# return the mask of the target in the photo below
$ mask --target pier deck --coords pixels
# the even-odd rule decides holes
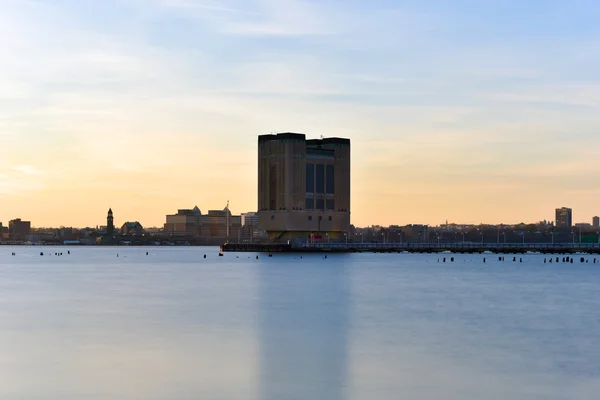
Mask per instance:
[[[226,243],[221,246],[221,251],[226,252],[290,253],[351,253],[362,252],[385,253],[398,253],[402,252],[415,253],[440,253],[444,252],[457,253],[475,253],[520,254],[531,252],[546,254],[573,254],[577,253],[600,254],[600,244],[580,244],[576,243],[546,244],[533,243],[518,244],[492,243],[488,244],[460,243],[435,244],[427,243],[317,243],[309,245],[296,246],[288,243],[264,243],[260,244],[234,243]]]

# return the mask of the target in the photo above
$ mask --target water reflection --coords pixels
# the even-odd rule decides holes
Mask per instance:
[[[116,263],[116,252],[108,248],[76,248],[70,257],[41,257],[39,248],[17,248],[18,256],[0,257],[0,399],[141,399],[148,400],[171,399],[257,399],[247,394],[257,392],[255,368],[257,356],[255,333],[255,273],[245,263],[218,258],[216,249],[207,261],[201,258],[204,248],[151,249],[150,256],[145,256],[145,249],[119,248],[120,258]]]
[[[325,261],[318,256],[298,258],[277,255],[260,269],[260,398],[266,400],[299,399],[328,399],[333,400],[346,398],[345,392],[347,371],[348,323],[348,281],[347,270],[344,266],[344,257],[331,258]]]

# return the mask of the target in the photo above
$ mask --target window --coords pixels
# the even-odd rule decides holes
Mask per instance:
[[[312,216],[308,216],[308,220],[311,221],[312,221]]]
[[[326,200],[326,209],[331,211],[335,210],[334,205],[334,201],[333,199],[330,199]]]
[[[277,200],[277,171],[275,166],[270,166],[269,173],[269,208],[272,210],[276,210]],[[272,219],[274,219],[274,215],[273,217]]]
[[[315,164],[306,164],[306,193],[314,193],[315,185],[314,173],[315,167],[314,169]]]
[[[309,210],[314,210],[314,198],[306,198],[306,209]]]
[[[334,194],[334,166],[332,165],[327,165],[326,168],[326,193],[329,194]]]
[[[316,167],[316,193],[321,194],[323,194],[325,189],[325,166],[322,164],[317,164]]]
[[[324,210],[325,204],[323,203],[325,203],[324,199],[317,199],[316,204],[316,209],[319,210]]]
[[[332,216],[329,216],[328,219],[330,221],[332,221]]]
[[[275,220],[275,215],[271,215],[271,219],[270,217],[271,220]]]

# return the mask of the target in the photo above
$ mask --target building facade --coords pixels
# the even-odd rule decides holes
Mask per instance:
[[[21,241],[25,241],[30,233],[31,229],[31,221],[23,221],[20,219],[15,219],[10,221],[9,222],[9,236],[10,240]]]
[[[241,227],[241,216],[234,216],[227,207],[223,210],[209,210],[207,215],[205,215],[200,218],[201,226],[201,237],[210,238],[240,239],[239,238]]]
[[[197,206],[192,209],[182,209],[178,210],[177,214],[166,216],[166,222],[164,226],[164,233],[174,236],[185,236],[204,239],[213,239],[236,240],[239,238],[242,225],[241,220],[241,216],[232,214],[228,206],[221,210],[209,210],[207,214],[203,214]]]
[[[241,236],[242,241],[246,242],[250,242],[259,241],[267,238],[268,237],[266,233],[260,226],[257,212],[250,212],[246,213],[241,213],[241,223],[242,227]]]
[[[563,208],[556,208],[555,213],[556,227],[564,229],[573,227],[572,220],[572,208],[561,207]]]
[[[200,217],[202,214],[199,208],[197,206],[192,209],[179,209],[176,214],[166,216],[166,222],[164,226],[164,233],[176,236],[199,236],[201,227],[200,224]]]
[[[592,222],[593,227],[596,228],[600,228],[600,217],[598,216],[594,216]]]
[[[258,212],[259,224],[273,240],[325,240],[339,240],[349,233],[350,225],[350,140],[342,138],[331,138],[307,140],[304,134],[290,133],[262,135],[258,136]]]
[[[144,234],[144,228],[139,222],[135,221],[133,222],[125,222],[122,226],[120,230],[120,234],[122,235],[135,236],[140,236]]]

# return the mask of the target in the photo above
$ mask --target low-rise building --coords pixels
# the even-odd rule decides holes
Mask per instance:
[[[164,233],[174,236],[200,236],[200,218],[202,214],[199,208],[196,206],[192,209],[179,209],[176,214],[166,216],[166,222],[164,226]]]
[[[56,230],[56,236],[59,240],[64,241],[72,241],[77,239],[76,234],[76,230],[71,227],[62,227]]]
[[[122,226],[120,230],[120,234],[122,235],[133,236],[140,236],[144,234],[144,228],[139,222],[135,221],[133,222],[125,222]]]
[[[177,214],[166,216],[166,222],[164,226],[164,234],[174,236],[186,236],[203,239],[239,240],[242,225],[241,216],[232,214],[228,206],[221,210],[209,210],[207,214],[203,214],[197,206],[192,209],[180,209]]]

